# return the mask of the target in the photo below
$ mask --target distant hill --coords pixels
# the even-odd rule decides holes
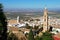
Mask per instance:
[[[41,9],[4,9],[4,12],[7,18],[17,18],[17,16],[20,16],[21,19],[23,19],[27,17],[38,17],[43,16],[43,12],[45,12]],[[51,16],[60,18],[60,9],[48,9],[48,15]]]
[[[38,8],[40,9],[31,9],[27,8],[29,9],[4,9],[4,12],[42,12],[42,9]]]
[[[43,12],[44,9],[40,8],[36,9],[32,9],[28,8],[27,9],[21,8],[20,9],[16,8],[11,9],[7,8],[8,9],[4,9],[4,12]],[[48,9],[49,12],[53,12],[60,13],[60,8],[55,8],[51,9]]]

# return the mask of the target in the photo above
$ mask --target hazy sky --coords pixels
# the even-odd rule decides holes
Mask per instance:
[[[5,9],[6,8],[44,8],[46,6],[48,8],[60,8],[60,0],[0,0],[0,3],[2,3]]]

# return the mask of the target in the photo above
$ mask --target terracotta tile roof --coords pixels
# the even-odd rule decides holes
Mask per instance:
[[[22,32],[29,31],[31,30],[29,29],[23,28],[19,28],[19,30],[24,31]]]
[[[8,23],[12,24],[16,24],[17,22],[17,20],[15,20],[11,19],[13,20],[8,20]]]
[[[9,30],[14,31],[18,31],[18,28],[16,27],[9,27]]]

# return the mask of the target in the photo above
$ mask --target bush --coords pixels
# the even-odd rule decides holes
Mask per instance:
[[[18,40],[18,39],[15,34],[11,33],[9,34],[8,32],[8,35],[7,40]]]
[[[51,33],[47,32],[43,33],[43,34],[40,38],[39,36],[34,39],[36,40],[53,40],[52,35]]]
[[[50,32],[47,32],[43,33],[43,34],[41,38],[43,40],[53,40],[52,35]]]

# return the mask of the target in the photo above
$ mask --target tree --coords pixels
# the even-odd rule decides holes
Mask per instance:
[[[43,33],[42,37],[39,39],[44,40],[53,40],[52,35],[50,32],[47,32]]]
[[[43,35],[39,37],[38,35],[35,39],[36,40],[53,40],[52,35],[54,35],[49,32],[45,32],[44,34],[43,32]]]
[[[7,38],[7,21],[6,17],[3,12],[3,7],[1,3],[0,5],[0,39],[3,40],[7,40],[6,36]]]
[[[41,40],[39,36],[36,36],[35,40]]]
[[[34,37],[33,32],[31,27],[29,34],[28,35],[28,40],[34,40]]]
[[[49,32],[53,30],[51,29],[54,27],[50,26],[49,31]]]

